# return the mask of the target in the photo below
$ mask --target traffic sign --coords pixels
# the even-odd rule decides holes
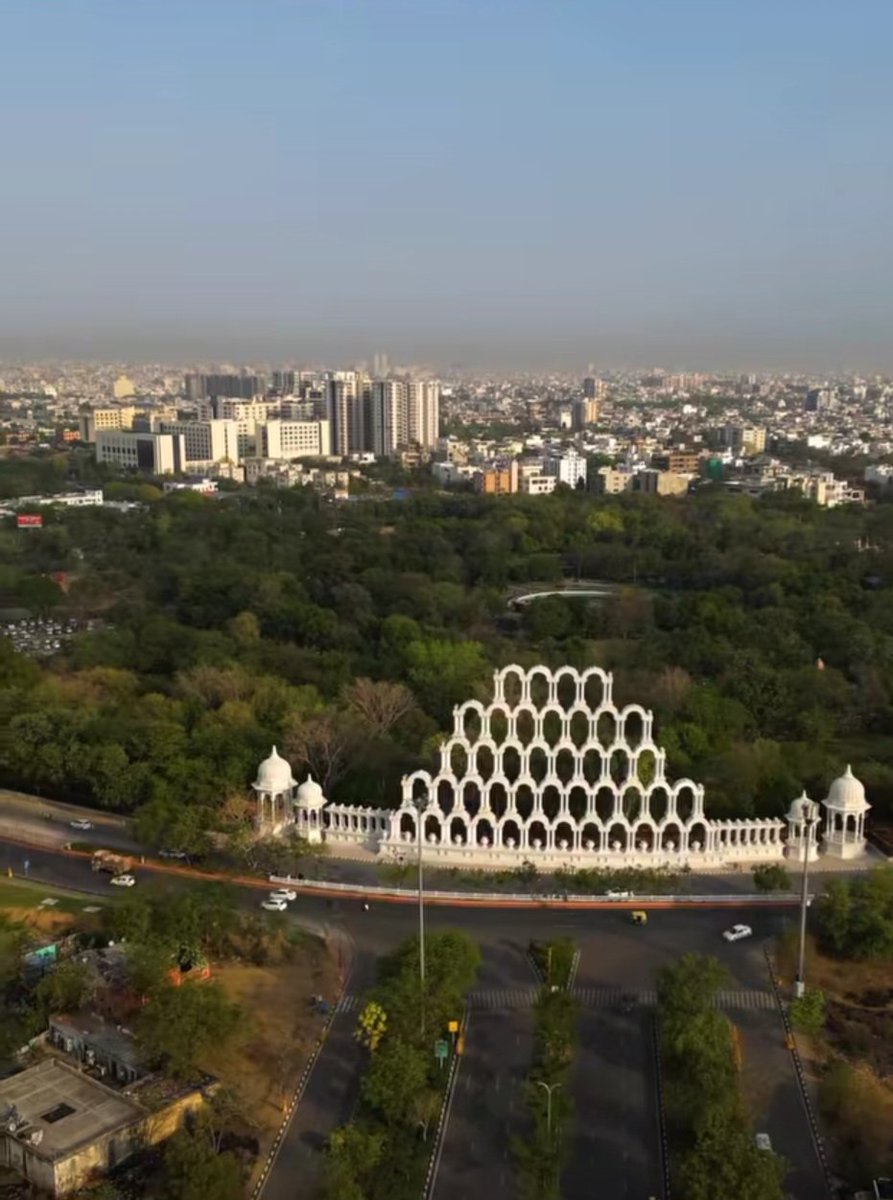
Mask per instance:
[[[452,1034],[458,1033],[459,1028],[459,1022],[456,1020],[450,1020],[448,1023],[448,1031]]]
[[[434,1050],[435,1056],[438,1060],[441,1067],[442,1068],[449,1054],[449,1043],[444,1039],[439,1039],[435,1044]]]

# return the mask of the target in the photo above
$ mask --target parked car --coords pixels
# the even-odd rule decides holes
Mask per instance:
[[[751,937],[753,932],[750,926],[742,924],[737,924],[724,932],[723,937],[728,942],[734,942]]]
[[[286,911],[287,907],[286,901],[281,899],[276,899],[270,897],[261,902],[260,906],[263,910],[273,912],[279,912]]]
[[[110,880],[111,884],[118,887],[133,887],[136,881],[135,877],[129,874],[120,874],[122,875],[113,876]]]
[[[158,852],[160,858],[182,860],[187,858],[186,853],[181,850],[169,849],[162,849]]]
[[[297,893],[293,889],[287,888],[279,888],[270,893],[269,899],[278,899],[287,902],[295,901],[297,897]]]
[[[606,894],[607,898],[610,899],[625,900],[634,898],[634,892],[623,890],[608,890]]]
[[[772,1153],[772,1145],[770,1137],[766,1132],[758,1132],[755,1136],[755,1142],[758,1149]]]
[[[82,831],[87,831],[91,830],[95,827],[92,822],[86,819],[77,819],[69,822],[69,827],[72,829]]]

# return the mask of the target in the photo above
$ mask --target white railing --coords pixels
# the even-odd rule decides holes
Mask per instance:
[[[504,902],[599,903],[628,908],[655,903],[677,902],[714,904],[721,903],[742,907],[765,904],[795,904],[800,902],[800,894],[788,892],[764,893],[726,893],[719,895],[672,893],[652,895],[635,895],[622,899],[614,899],[602,894],[528,893],[445,891],[424,889],[425,898],[431,900]],[[302,891],[340,892],[346,894],[369,896],[417,898],[417,888],[407,888],[301,879],[291,876],[269,875],[269,882],[279,885],[286,885]]]

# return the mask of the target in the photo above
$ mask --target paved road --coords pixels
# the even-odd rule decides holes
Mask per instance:
[[[471,1015],[450,1118],[432,1200],[463,1200],[475,1194],[491,1200],[516,1200],[518,1188],[511,1148],[513,1139],[523,1137],[528,1124],[521,1087],[531,1066],[533,1011],[527,1010],[476,1012]],[[486,945],[479,983],[485,988],[497,981],[519,989],[528,987],[533,976],[521,940],[501,937]]]
[[[786,1190],[796,1200],[820,1200],[828,1194],[812,1139],[791,1055],[785,1044],[785,1029],[777,1009],[773,1012],[750,1011],[731,1015],[739,1031],[742,1054],[742,1087],[757,1130],[767,1132],[770,1136],[774,1150],[787,1160],[792,1167],[785,1182]]]
[[[562,1177],[562,1200],[590,1200],[596,1192],[600,1200],[637,1200],[662,1194],[658,1118],[650,1027],[650,1012],[638,1009],[630,1015],[608,1009],[582,1011],[579,1025],[579,1043],[570,1083],[574,1107],[573,1130],[567,1164]]]
[[[353,1037],[356,1026],[356,1013],[337,1013],[292,1119],[262,1193],[264,1200],[294,1200],[299,1194],[302,1200],[314,1200],[319,1193],[326,1140],[333,1130],[350,1119],[358,1098],[364,1052]],[[374,982],[375,960],[373,955],[360,952],[354,960],[351,979],[360,991]]]

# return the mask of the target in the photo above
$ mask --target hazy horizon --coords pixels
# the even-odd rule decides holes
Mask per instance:
[[[656,363],[673,370],[893,371],[893,239],[890,232],[893,105],[886,82],[893,9],[881,0],[865,0],[848,10],[837,1],[589,0],[585,3],[350,0],[121,4],[100,0],[45,6],[9,0],[0,13],[0,34],[10,53],[0,87],[8,114],[0,301],[0,359],[353,361],[384,349],[393,361],[521,370],[578,370],[586,364]]]

